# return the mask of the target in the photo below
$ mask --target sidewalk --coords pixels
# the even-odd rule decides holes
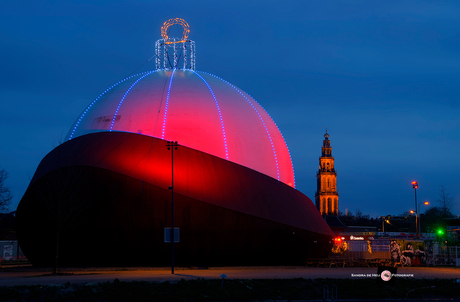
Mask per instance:
[[[0,268],[0,286],[31,285],[57,285],[69,282],[78,284],[85,283],[111,282],[117,279],[121,281],[145,281],[154,282],[188,280],[201,278],[208,279],[218,279],[222,274],[226,274],[228,279],[285,279],[302,278],[306,279],[317,278],[336,278],[340,279],[347,278],[351,279],[367,277],[356,277],[377,273],[377,268],[350,267],[340,268],[317,268],[298,266],[291,267],[216,267],[204,269],[175,268],[175,275],[171,274],[170,268],[150,268],[146,267],[130,268],[62,268],[59,275],[51,275],[51,269],[40,269],[31,267],[5,268]],[[460,268],[448,267],[406,267],[398,269],[397,274],[412,275],[408,278],[449,279],[460,278]]]

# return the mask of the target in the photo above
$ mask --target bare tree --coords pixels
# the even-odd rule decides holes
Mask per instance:
[[[358,219],[360,219],[364,217],[364,215],[362,211],[358,209],[355,211],[355,215],[354,216]]]
[[[8,171],[7,173],[5,169],[0,169],[0,213],[7,212],[12,198],[12,196],[10,192],[10,188],[5,185],[5,181],[8,177]]]
[[[443,213],[440,207],[432,207],[425,211],[425,212],[423,216],[423,221],[422,226],[425,230],[430,231],[435,230],[440,227],[444,227],[445,223],[443,219]]]
[[[62,234],[80,220],[82,214],[89,206],[88,199],[81,187],[83,178],[83,173],[80,167],[71,166],[57,169],[41,177],[34,190],[36,195],[47,211],[54,224],[56,237],[55,248],[55,259],[53,273],[57,273],[59,262],[59,242]]]
[[[439,204],[439,210],[440,208],[442,214],[442,218],[448,218],[452,216],[452,211],[454,204],[454,198],[450,196],[447,190],[444,186],[441,186],[439,194],[439,199],[435,201]]]
[[[354,216],[355,216],[357,220],[368,220],[370,219],[370,215],[364,214],[363,213],[361,210],[357,209]]]

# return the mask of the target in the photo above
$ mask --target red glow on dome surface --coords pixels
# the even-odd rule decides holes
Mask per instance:
[[[231,84],[211,74],[189,70],[157,70],[133,76],[114,85],[103,93],[87,107],[77,120],[67,135],[67,140],[93,132],[118,131],[137,133],[163,139],[169,141],[177,141],[181,145],[213,155],[258,171],[294,187],[295,183],[293,167],[287,146],[281,133],[268,113],[249,95]]]

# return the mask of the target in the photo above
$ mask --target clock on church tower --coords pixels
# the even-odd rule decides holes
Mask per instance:
[[[321,215],[338,215],[338,195],[336,182],[337,178],[337,174],[334,167],[334,157],[332,157],[332,149],[330,144],[329,135],[326,130],[323,142],[322,151],[322,155],[319,159],[319,170],[317,173],[317,190],[315,194],[315,201],[317,209],[320,211]]]

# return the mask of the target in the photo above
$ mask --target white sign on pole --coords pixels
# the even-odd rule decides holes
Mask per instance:
[[[171,243],[171,229],[170,227],[168,228],[164,228],[164,242],[167,243]],[[179,242],[180,237],[180,233],[179,228],[176,228],[175,226],[174,231],[174,235],[173,233],[174,239],[174,243]]]

